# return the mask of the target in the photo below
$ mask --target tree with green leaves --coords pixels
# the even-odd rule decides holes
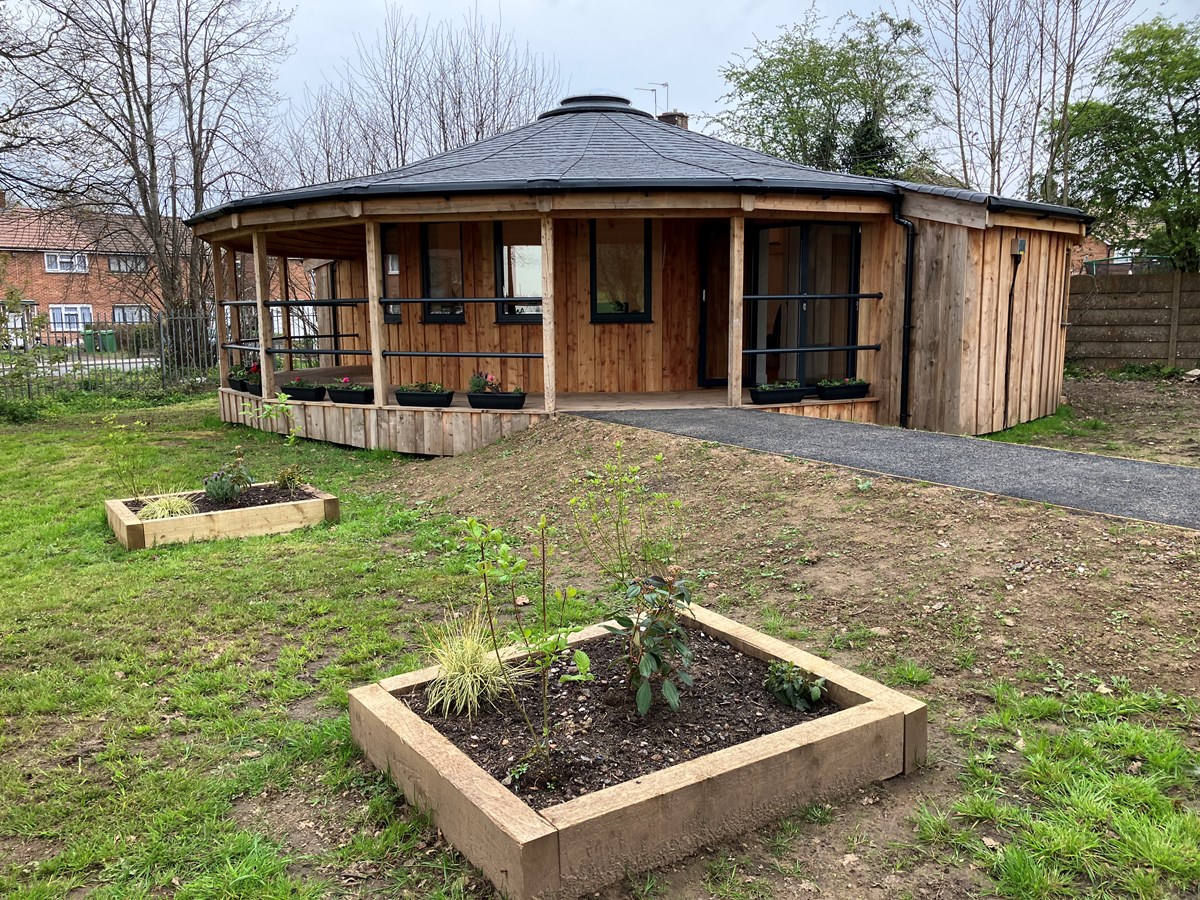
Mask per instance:
[[[1124,249],[1172,256],[1177,267],[1187,272],[1200,272],[1200,19],[1178,24],[1159,17],[1128,29],[1099,78],[1106,100],[1075,105],[1070,124],[1077,198],[1097,219],[1095,232]]]
[[[720,70],[731,90],[723,99],[731,106],[712,119],[732,141],[790,160],[821,169],[887,177],[903,177],[925,158],[917,140],[929,123],[932,90],[914,45],[921,30],[915,23],[880,12],[866,19],[850,16],[823,35],[816,9],[810,9],[804,21],[782,31],[774,40],[763,40]]]

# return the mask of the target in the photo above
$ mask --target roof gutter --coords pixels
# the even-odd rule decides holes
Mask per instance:
[[[916,227],[912,221],[902,216],[903,194],[898,192],[893,199],[893,220],[906,229],[905,270],[903,297],[902,357],[901,364],[899,425],[909,429],[911,418],[909,400],[910,390],[913,319],[913,294]]]

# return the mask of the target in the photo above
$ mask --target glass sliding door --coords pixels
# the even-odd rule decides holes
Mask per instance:
[[[749,349],[788,351],[813,347],[847,346],[857,343],[857,300],[840,296],[858,292],[859,225],[835,223],[800,223],[777,225],[763,224],[755,229],[752,278],[754,299],[748,305],[746,345]],[[796,381],[813,386],[820,380],[854,376],[854,351],[844,351],[786,352],[751,355],[747,375],[750,383],[761,384],[780,381]]]

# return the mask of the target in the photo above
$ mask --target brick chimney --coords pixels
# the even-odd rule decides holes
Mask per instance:
[[[657,116],[658,120],[668,124],[688,130],[688,114],[676,110],[663,112]]]

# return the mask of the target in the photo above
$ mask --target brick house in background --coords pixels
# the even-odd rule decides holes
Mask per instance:
[[[1111,254],[1111,245],[1103,241],[1094,235],[1088,234],[1081,243],[1074,246],[1071,252],[1071,274],[1076,275],[1084,272],[1085,263],[1091,261],[1110,258]]]
[[[7,208],[0,190],[0,254],[4,259],[4,292],[14,292],[20,299],[21,311],[8,313],[11,326],[45,315],[51,334],[75,335],[91,322],[148,323],[153,310],[161,307],[153,293],[149,257],[131,233],[99,218],[90,224],[67,213],[18,207]]]

